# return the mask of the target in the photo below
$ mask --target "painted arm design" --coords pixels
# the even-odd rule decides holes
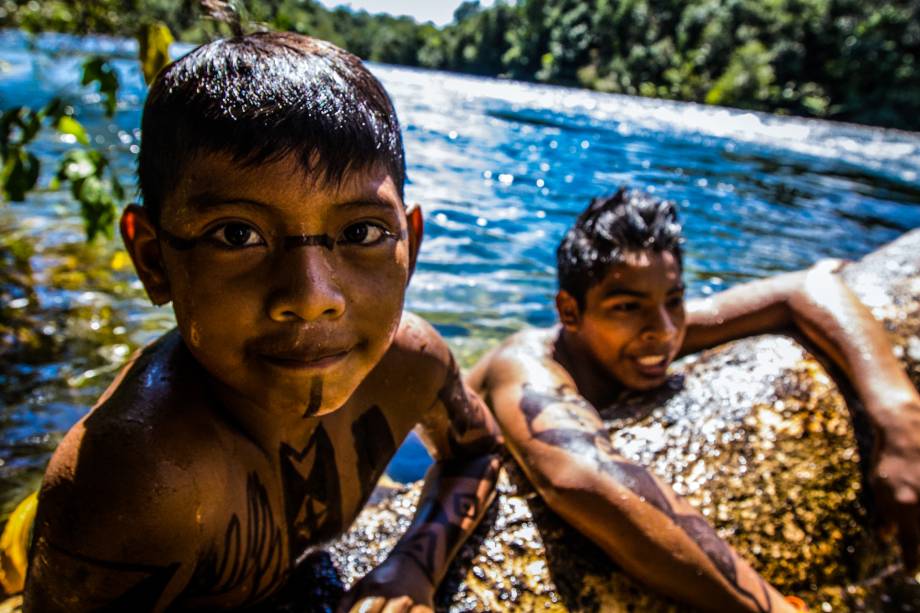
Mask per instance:
[[[596,410],[573,389],[563,385],[542,390],[525,383],[517,392],[517,421],[512,424],[506,411],[498,410],[507,435],[509,445],[528,475],[554,510],[595,542],[632,574],[661,591],[705,609],[767,612],[785,610],[788,606],[780,595],[750,568],[694,509],[642,467],[632,463],[615,452]]]
[[[458,367],[451,361],[446,380],[433,406],[429,409],[423,422],[423,436],[437,460],[427,473],[414,519],[385,562],[360,581],[344,599],[339,610],[348,610],[359,602],[373,611],[381,610],[386,601],[402,599],[406,610],[427,610],[433,606],[434,591],[442,579],[459,547],[480,521],[493,497],[499,466],[499,457],[494,453],[500,437],[487,407],[463,384]]]
[[[439,583],[456,551],[481,518],[492,499],[498,474],[499,459],[495,452],[501,436],[487,408],[464,384],[458,367],[452,359],[446,380],[428,420],[423,424],[434,445],[432,450],[437,461],[428,471],[413,524],[395,548],[393,555],[409,556],[435,584]]]

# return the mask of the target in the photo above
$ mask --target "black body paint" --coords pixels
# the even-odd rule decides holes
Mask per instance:
[[[720,539],[713,528],[702,517],[677,513],[649,472],[642,467],[627,461],[618,461],[611,458],[616,454],[606,433],[583,421],[575,412],[568,410],[566,417],[583,425],[587,429],[569,428],[552,428],[537,431],[533,425],[536,420],[550,405],[573,404],[584,410],[594,411],[593,407],[574,391],[562,386],[550,393],[539,391],[524,383],[520,406],[525,416],[530,433],[534,438],[552,446],[565,449],[594,463],[600,471],[606,473],[668,517],[701,548],[722,576],[739,592],[754,602],[761,612],[768,613],[773,609],[763,579],[758,576],[768,608],[763,607],[753,594],[739,585],[734,559],[728,545]]]
[[[303,418],[309,418],[315,416],[321,407],[322,406],[323,392],[323,379],[317,376],[312,379],[311,382],[309,404],[303,415]]]
[[[302,247],[319,246],[332,251],[336,244],[342,244],[343,240],[338,242],[332,237],[326,234],[317,234],[315,235],[297,235],[285,236],[281,238],[283,249],[288,250]],[[184,251],[190,250],[197,246],[205,237],[184,238],[177,236],[164,229],[160,228],[156,231],[162,239],[175,250]],[[384,232],[385,237],[394,240],[400,241],[408,238],[408,233],[405,229],[398,233]]]
[[[438,391],[438,398],[447,411],[450,419],[450,430],[448,434],[448,443],[452,456],[459,456],[492,451],[497,443],[486,425],[485,417],[488,410],[477,396],[469,394],[463,382],[461,373],[452,356],[444,386]]]
[[[151,611],[165,592],[168,585],[181,563],[177,562],[163,566],[114,562],[97,559],[71,552],[48,541],[51,548],[66,556],[83,563],[104,568],[111,571],[146,575],[145,576],[110,603],[95,610],[104,613],[118,613],[124,611]]]
[[[481,515],[483,501],[477,495],[475,491],[458,491],[452,494],[446,509],[437,498],[431,497],[421,501],[417,513],[417,519],[427,525],[425,529],[398,543],[392,552],[411,558],[434,584],[434,579],[439,541],[443,540],[445,553],[450,551],[463,535],[463,521],[474,520]],[[462,478],[475,480],[477,489],[484,480],[493,486],[498,477],[498,461],[496,457],[487,455],[473,461],[464,459],[446,460],[437,463],[438,479],[453,479]]]
[[[435,584],[434,575],[434,570],[436,562],[435,557],[437,549],[437,535],[429,531],[420,532],[405,540],[400,542],[393,550],[393,555],[402,555],[407,557],[415,562],[432,584]]]
[[[360,416],[352,425],[353,442],[357,457],[357,465],[358,479],[361,490],[361,506],[369,497],[373,489],[396,450],[396,443],[385,417],[380,408],[374,405]]]
[[[284,249],[289,250],[300,247],[315,246],[320,246],[332,251],[334,247],[335,243],[334,239],[330,236],[325,234],[317,235],[296,235],[283,237],[283,245]]]
[[[341,490],[334,449],[331,440],[321,423],[304,449],[299,451],[283,443],[280,449],[280,459],[287,523],[290,535],[291,558],[295,559],[309,545],[335,536],[342,530]]]
[[[190,587],[190,592],[208,595],[217,595],[229,593],[249,585],[249,595],[237,606],[246,606],[257,602],[277,589],[284,580],[287,570],[284,563],[281,529],[275,520],[266,489],[254,471],[249,476],[247,482],[247,503],[246,524],[244,529],[237,514],[233,514],[226,531],[220,557],[213,549],[202,558],[196,568]]]

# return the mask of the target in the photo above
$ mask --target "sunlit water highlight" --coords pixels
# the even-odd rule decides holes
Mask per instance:
[[[920,223],[920,134],[909,133],[537,85],[378,65],[372,67],[393,96],[404,130],[409,170],[408,201],[422,203],[426,218],[426,239],[407,305],[434,323],[466,364],[499,339],[523,327],[553,323],[554,251],[563,233],[590,198],[626,183],[678,202],[686,235],[686,279],[692,296],[708,295],[742,281],[804,267],[822,257],[857,258]],[[66,336],[69,342],[52,356],[4,366],[0,375],[4,391],[0,419],[0,498],[9,498],[21,483],[35,481],[60,435],[93,403],[130,351],[172,326],[171,312],[149,306],[127,262],[117,255],[118,242],[84,247],[76,203],[64,192],[46,191],[0,210],[0,226],[7,240],[29,245],[39,304],[46,316],[40,333]],[[55,95],[68,97],[97,144],[111,153],[125,182],[132,185],[144,88],[131,40],[43,35],[32,44],[19,32],[0,32],[0,106],[39,105]],[[113,56],[123,85],[116,119],[104,119],[98,95],[78,85],[80,65],[88,52]],[[72,145],[48,134],[39,143],[46,185],[56,157]],[[405,478],[417,475],[423,459],[415,447],[400,454],[395,476]]]

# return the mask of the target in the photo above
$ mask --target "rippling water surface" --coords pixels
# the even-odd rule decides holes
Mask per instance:
[[[678,202],[686,236],[686,278],[691,295],[705,295],[749,279],[801,268],[822,257],[856,258],[920,224],[920,135],[808,120],[782,118],[724,109],[378,65],[372,67],[392,95],[404,130],[409,170],[408,201],[422,203],[426,218],[426,239],[408,297],[409,307],[435,323],[466,365],[497,340],[523,327],[553,323],[554,251],[561,236],[590,198],[628,184]],[[0,364],[0,499],[8,500],[36,480],[59,437],[96,400],[128,353],[172,326],[171,312],[150,307],[116,241],[86,247],[75,204],[65,192],[42,191],[23,203],[0,207],[2,239],[29,262],[35,292],[15,299],[14,307],[34,318],[38,337],[64,339],[39,352]],[[68,98],[98,145],[109,150],[125,182],[132,185],[144,88],[131,41],[46,35],[30,41],[18,32],[0,33],[0,106],[39,105],[57,94]],[[93,91],[79,86],[80,65],[89,52],[113,56],[122,84],[117,116],[107,121]],[[73,145],[47,134],[39,143],[46,185],[56,157]],[[405,478],[417,473],[422,456],[413,446],[399,455],[393,474]]]

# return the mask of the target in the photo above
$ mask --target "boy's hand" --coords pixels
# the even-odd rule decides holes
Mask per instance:
[[[917,566],[920,543],[920,400],[916,398],[904,403],[891,413],[899,416],[897,426],[887,428],[880,433],[875,464],[871,477],[872,486],[879,504],[879,511],[886,528],[892,531],[896,529],[905,567],[909,572]]]
[[[374,569],[354,585],[345,595],[339,605],[336,613],[405,613],[428,613],[434,610],[433,602],[435,589],[430,580],[414,560],[404,555],[392,555],[383,563]]]

